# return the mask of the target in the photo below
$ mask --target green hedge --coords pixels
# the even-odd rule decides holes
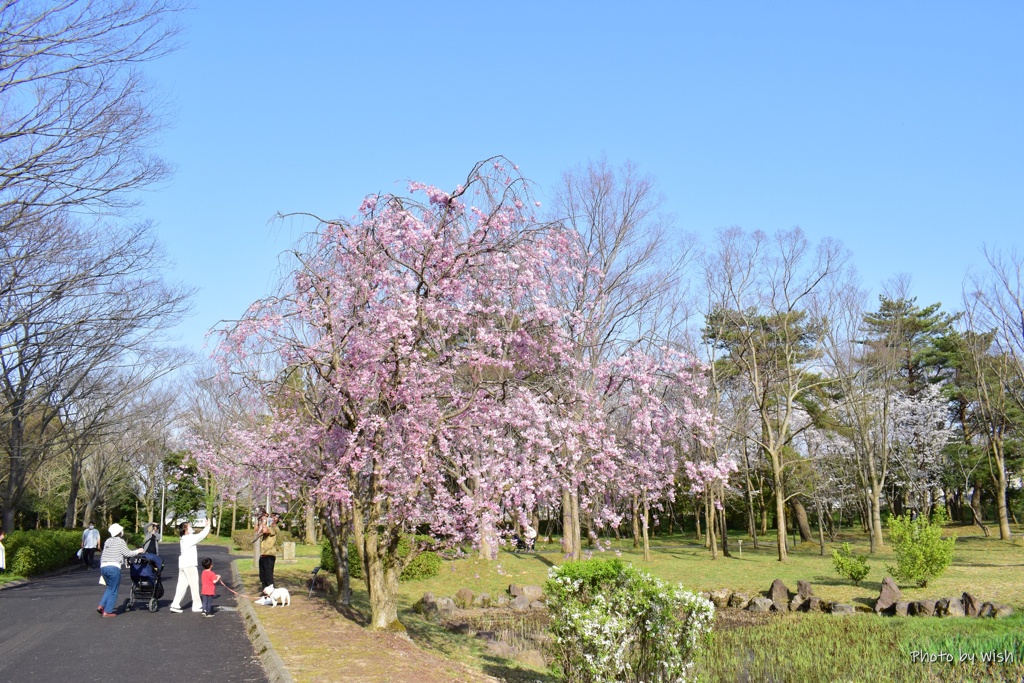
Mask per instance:
[[[439,573],[442,565],[442,558],[435,551],[422,551],[405,568],[399,578],[403,581],[409,581],[420,580],[434,577]],[[354,542],[349,542],[348,554],[349,574],[352,579],[363,579],[362,569]],[[333,555],[328,538],[324,538],[321,544],[321,569],[326,572],[332,573],[336,570]],[[399,542],[398,554],[402,559],[410,553],[412,536],[403,536]],[[429,537],[418,538],[430,541]]]
[[[237,529],[231,537],[235,549],[247,553],[252,553],[253,549],[253,539],[256,531],[250,529]],[[278,531],[277,542],[277,546],[279,549],[284,542],[296,542],[295,537],[289,532],[283,529]]]
[[[74,554],[81,548],[82,531],[68,530],[35,530],[31,531],[12,531],[6,538],[4,543],[8,560],[8,572],[22,576],[32,576],[62,568],[78,561]]]

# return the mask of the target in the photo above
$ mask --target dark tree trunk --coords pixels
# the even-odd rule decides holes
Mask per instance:
[[[790,500],[794,515],[794,520],[800,535],[801,542],[808,542],[813,539],[806,510],[798,498],[795,497]]]

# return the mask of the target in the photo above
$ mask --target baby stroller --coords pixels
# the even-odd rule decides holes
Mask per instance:
[[[133,609],[136,601],[144,602],[148,601],[148,610],[155,613],[158,609],[158,599],[162,597],[164,593],[161,578],[163,566],[163,560],[157,555],[150,552],[127,557],[132,583],[131,591],[126,603],[126,609]]]

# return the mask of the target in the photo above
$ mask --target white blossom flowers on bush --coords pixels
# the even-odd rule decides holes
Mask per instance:
[[[641,681],[645,683],[674,683],[689,680],[693,657],[710,632],[714,616],[714,604],[679,586],[671,586],[617,559],[570,562],[551,569],[546,587],[556,661],[566,680],[572,683],[600,683],[616,681]]]

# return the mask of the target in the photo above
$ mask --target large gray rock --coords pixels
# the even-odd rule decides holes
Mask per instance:
[[[540,586],[532,585],[517,585],[513,584],[509,586],[509,594],[514,598],[524,595],[528,597],[531,602],[540,599],[543,595],[543,590]]]
[[[454,614],[457,610],[457,606],[451,598],[445,597],[436,600],[436,606],[439,617],[448,617]]]
[[[925,616],[930,617],[935,615],[936,601],[932,600],[922,600],[911,603],[909,615],[914,616]]]
[[[749,605],[751,598],[748,594],[741,592],[737,592],[732,594],[728,602],[728,606],[733,608],[746,609]]]
[[[984,602],[979,609],[978,617],[981,618],[994,617],[995,612],[993,604],[989,602]]]
[[[896,603],[902,599],[902,595],[895,582],[892,578],[887,576],[883,580],[879,596],[876,600],[874,610],[877,613],[881,613],[891,609]]]
[[[965,616],[972,617],[977,617],[980,611],[981,603],[976,597],[969,593],[963,592],[961,600]]]
[[[473,607],[486,608],[491,606],[491,596],[485,592],[475,595],[472,600]]]
[[[769,612],[774,603],[771,599],[759,596],[750,600],[747,610],[753,612]]]
[[[893,606],[894,612],[894,616],[901,617],[907,617],[909,614],[909,607],[911,603],[908,601],[899,601]]]
[[[788,606],[789,610],[794,612],[799,611],[805,611],[805,607],[809,599],[797,594],[790,601]]]
[[[993,604],[993,608],[994,612],[993,617],[996,619],[1000,619],[1007,618],[1013,615],[1013,608],[1009,606],[1005,605],[997,604]]]
[[[428,620],[437,621],[440,617],[438,605],[433,593],[427,591],[423,596],[419,602],[415,607],[418,612],[425,616]]]
[[[732,595],[732,591],[726,588],[710,591],[710,599],[717,609],[722,609],[728,606]]]
[[[840,615],[855,614],[855,609],[852,605],[839,603],[834,603],[831,608],[830,612],[833,614]]]
[[[509,600],[508,596],[500,592],[496,597],[492,599],[492,605],[500,608],[505,607],[509,604]]]
[[[525,610],[529,609],[532,602],[535,602],[526,595],[519,595],[513,599],[509,604],[510,607],[515,610]]]
[[[816,596],[812,596],[807,599],[806,604],[806,608],[808,612],[822,612],[824,609],[824,601],[820,597]]]
[[[455,593],[454,600],[455,604],[460,608],[467,608],[472,605],[474,597],[474,592],[467,588],[461,588]]]
[[[941,612],[940,616],[953,618],[966,616],[961,599],[957,597],[950,597],[945,599],[945,605]]]
[[[788,589],[781,579],[775,579],[770,587],[768,596],[774,604],[775,611],[784,612],[788,610],[790,597]]]
[[[797,589],[797,594],[805,599],[814,596],[813,590],[811,585],[808,581],[804,580],[798,580]]]
[[[544,603],[538,600],[533,600],[529,605],[530,610],[543,610],[547,608]]]

